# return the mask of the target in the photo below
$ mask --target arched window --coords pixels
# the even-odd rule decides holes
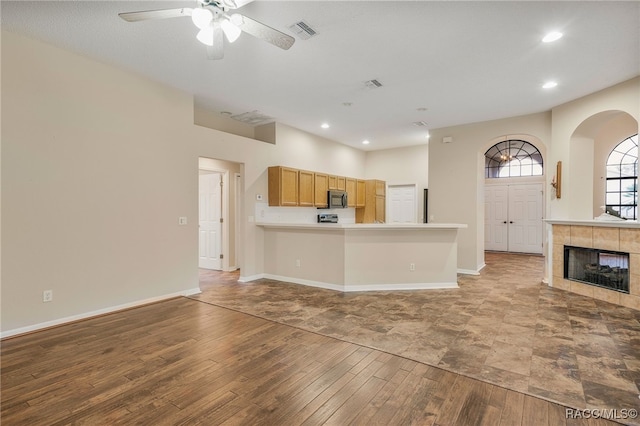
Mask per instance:
[[[541,176],[543,173],[543,161],[542,156],[538,149],[533,145],[523,140],[506,140],[493,146],[485,152],[485,178],[499,178],[529,176]]]
[[[606,202],[605,200],[606,211],[611,214],[617,215],[623,218],[633,220],[637,220],[637,201],[638,171],[638,136],[637,134],[624,140],[615,147],[608,156],[606,168]]]

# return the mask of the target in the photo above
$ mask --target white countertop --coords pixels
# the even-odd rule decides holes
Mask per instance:
[[[335,230],[399,230],[425,230],[448,229],[458,229],[467,228],[467,224],[443,223],[395,223],[391,224],[383,223],[367,223],[369,224],[353,223],[346,224],[340,223],[275,223],[257,222],[256,225],[268,228],[312,229]]]
[[[579,220],[557,219],[546,219],[545,222],[552,225],[575,225],[584,226],[605,227],[628,228],[640,228],[640,223],[637,221],[624,220],[620,221],[598,220]]]

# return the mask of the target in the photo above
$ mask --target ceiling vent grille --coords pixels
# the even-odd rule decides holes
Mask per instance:
[[[415,126],[422,127],[426,127],[429,125],[426,122],[422,121],[417,121],[413,123]]]
[[[275,119],[261,113],[257,111],[253,111],[251,112],[247,112],[231,116],[232,119],[236,120],[251,126],[255,126],[268,123],[269,122],[273,122]]]
[[[293,24],[288,27],[296,36],[303,40],[307,40],[314,36],[318,34],[307,22],[302,20]]]
[[[372,79],[372,80],[367,81],[364,83],[367,88],[372,89],[382,87],[382,83],[376,79]]]

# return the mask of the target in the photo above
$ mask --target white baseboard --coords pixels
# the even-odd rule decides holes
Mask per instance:
[[[140,306],[180,296],[190,296],[201,292],[200,288],[193,288],[188,290],[141,300],[124,304],[75,315],[54,320],[6,331],[0,333],[0,339],[36,331],[68,323],[90,318]]]
[[[480,275],[479,269],[478,271],[477,271],[465,269],[457,269],[457,273],[467,275]],[[484,268],[484,264],[480,269]]]
[[[423,290],[446,289],[450,289],[459,288],[457,282],[446,282],[442,283],[408,283],[386,284],[356,285],[345,285],[345,292],[371,291],[400,291]]]
[[[276,275],[268,274],[264,274],[264,278],[285,282],[326,289],[330,290],[341,291],[346,291],[343,285],[335,284],[303,279],[296,278]]]
[[[347,284],[343,285],[316,281],[270,274],[262,274],[261,278],[271,279],[279,281],[326,289],[343,292],[379,291],[395,291],[414,290],[437,289],[447,289],[458,288],[457,282],[431,283],[400,283],[366,284],[362,285],[354,284]]]
[[[237,282],[244,283],[256,280],[263,278],[265,278],[265,275],[263,274],[255,274],[257,275],[247,276],[243,276],[241,275],[238,280],[239,281]]]

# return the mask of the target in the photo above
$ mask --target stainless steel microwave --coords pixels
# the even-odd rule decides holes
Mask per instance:
[[[347,195],[346,191],[338,190],[328,190],[328,208],[347,208]]]

